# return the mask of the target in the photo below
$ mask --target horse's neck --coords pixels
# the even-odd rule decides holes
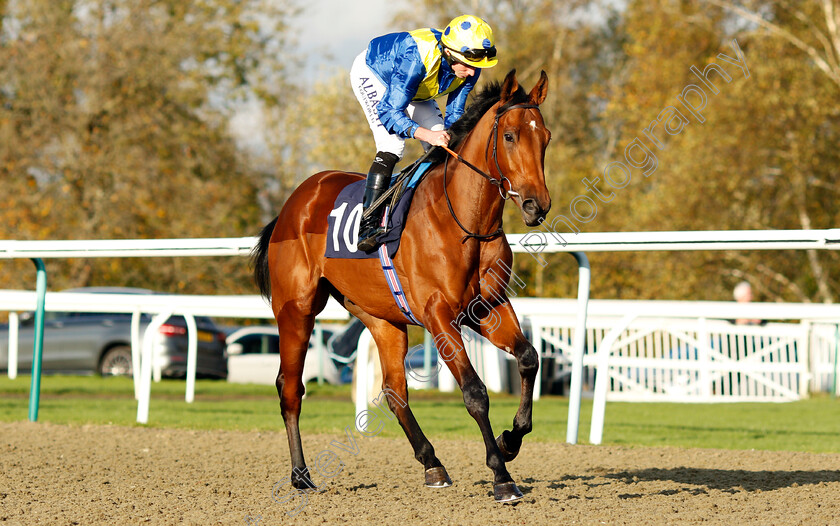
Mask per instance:
[[[485,235],[491,234],[500,227],[504,202],[501,198],[496,187],[483,177],[465,164],[450,156],[447,162],[441,164],[437,179],[439,184],[434,186],[434,191],[442,193],[444,181],[451,206],[462,226],[474,234]],[[490,171],[484,149],[487,145],[487,138],[472,134],[459,152],[463,158],[485,173]],[[440,213],[450,217],[449,221],[455,222],[446,203],[446,197],[441,194],[437,207]],[[459,232],[465,235],[458,227]]]

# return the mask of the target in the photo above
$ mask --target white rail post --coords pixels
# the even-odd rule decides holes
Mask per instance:
[[[712,391],[711,380],[711,344],[706,317],[700,317],[698,320],[698,336],[699,344],[697,360],[698,364],[701,368],[697,376],[700,381],[700,389],[699,393],[703,402],[711,402]],[[689,354],[689,360],[691,359]]]
[[[313,350],[317,353],[318,361],[318,370],[317,385],[323,385],[324,381],[324,374],[325,366],[324,362],[326,354],[325,346],[323,343],[323,330],[320,322],[316,321],[314,325],[314,331],[311,335],[315,337],[315,345]]]
[[[606,398],[609,382],[609,359],[612,347],[620,335],[637,317],[636,313],[624,315],[621,320],[603,339],[597,352],[597,360],[596,379],[590,435],[590,443],[599,445],[602,441],[605,413]]]
[[[140,331],[141,313],[138,307],[132,312],[131,327],[131,345],[132,367],[132,372],[135,396],[136,401],[140,399],[140,381],[141,355],[142,351],[141,344]]]
[[[370,379],[368,377],[369,348],[372,340],[372,336],[368,329],[364,329],[359,338],[357,346],[356,362],[355,367],[356,371],[355,406],[355,413],[356,417],[368,408],[368,387]]]
[[[541,350],[543,347],[543,327],[541,323],[532,318],[531,323],[531,330],[538,355],[538,369],[533,390],[532,400],[539,400],[541,395],[541,388],[543,371],[542,364],[542,358],[543,358]]]
[[[148,423],[150,400],[150,394],[152,375],[152,365],[155,339],[154,336],[164,322],[172,315],[172,311],[165,311],[154,316],[149,326],[146,328],[143,339],[143,355],[141,361],[140,396],[138,401],[137,422],[143,424]]]
[[[424,330],[424,341],[423,345],[424,349],[424,376],[425,382],[423,385],[422,389],[431,389],[433,378],[431,372],[431,363],[432,353],[436,352],[431,343],[431,335],[428,330]],[[436,376],[442,365],[437,361],[437,365]]]
[[[804,399],[808,397],[808,387],[811,382],[811,377],[815,374],[809,369],[810,357],[810,346],[812,326],[808,320],[800,320],[802,331],[797,343],[797,368],[802,371],[799,375],[798,392],[800,397]]]
[[[184,317],[186,322],[188,341],[188,353],[187,360],[185,400],[188,404],[194,402],[197,361],[197,350],[198,332],[195,317],[189,313],[184,313]]]
[[[18,369],[19,323],[19,316],[17,312],[9,312],[9,343],[7,356],[8,360],[8,375],[9,379],[14,379],[17,377]]]
[[[587,256],[581,252],[572,252],[579,265],[578,302],[577,307],[578,311],[573,342],[572,368],[569,398],[569,408],[567,426],[567,443],[576,444],[579,431],[580,410],[582,394],[583,363],[585,351],[585,342],[591,271]]]
[[[840,378],[840,324],[836,324],[834,328],[835,329],[834,350],[834,356],[833,354],[834,363],[832,383],[832,389],[833,395],[836,399],[838,396],[838,389],[840,389],[840,381],[837,380]]]

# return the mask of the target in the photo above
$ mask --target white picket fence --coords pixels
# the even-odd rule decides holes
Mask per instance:
[[[739,304],[731,302],[628,301],[592,300],[589,305],[587,340],[583,359],[576,362],[584,367],[583,377],[587,378],[594,398],[590,442],[598,445],[602,439],[606,399],[630,401],[778,401],[795,400],[807,395],[809,383],[815,386],[838,374],[837,351],[836,326],[840,320],[840,305],[767,303]],[[574,367],[573,348],[567,344],[575,334],[571,330],[575,302],[566,299],[566,304],[556,303],[551,310],[536,311],[534,306],[514,302],[515,309],[529,320],[535,344],[559,360],[561,367]],[[746,327],[731,325],[723,320],[743,319],[798,320],[797,324],[769,323],[763,326]],[[567,439],[570,443],[577,433],[574,428]],[[545,307],[550,300],[538,300]],[[812,326],[819,327],[819,332],[811,331]]]
[[[731,302],[683,302],[590,300],[583,361],[583,390],[591,396],[594,392],[598,351],[609,333],[627,313],[637,313],[637,319],[619,333],[609,352],[607,399],[612,401],[727,402],[792,401],[807,397],[810,391],[829,391],[837,373],[837,354],[840,317],[834,324],[824,321],[838,314],[837,306],[773,304],[769,313],[765,304],[738,305]],[[572,300],[523,298],[512,300],[523,328],[542,357],[542,378],[566,385],[570,383],[574,351],[574,334],[577,321],[576,302]],[[472,333],[465,342],[465,349],[474,367],[491,391],[515,390],[519,379],[510,363],[512,357]],[[770,322],[759,326],[735,324],[721,318],[719,313],[728,311],[735,318],[785,317],[810,316],[793,323]],[[437,371],[439,389],[451,391],[455,389],[455,381],[445,367]],[[669,316],[669,306],[675,303],[682,305]],[[645,315],[652,310],[658,311],[655,316]],[[697,305],[696,314],[691,314],[693,305]],[[536,398],[541,394],[537,385]]]
[[[807,396],[813,368],[830,371],[833,366],[833,343],[822,339],[823,349],[816,356],[825,361],[808,360],[809,350],[815,341],[809,337],[810,324],[804,322],[797,324],[772,323],[762,326],[738,326],[725,321],[698,319],[693,320],[660,318],[639,320],[623,331],[611,350],[607,399],[617,401],[719,402],[754,401],[792,401]],[[542,341],[543,357],[553,359],[554,372],[542,372],[560,382],[571,375],[571,339],[574,330],[569,321],[542,319],[539,335],[533,339]],[[598,348],[616,321],[600,317],[589,317],[584,360],[584,392],[594,392]]]

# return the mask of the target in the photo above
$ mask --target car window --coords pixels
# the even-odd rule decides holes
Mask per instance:
[[[196,316],[195,319],[196,325],[198,328],[210,330],[215,330],[216,328],[214,321],[210,317],[202,316]],[[183,316],[178,315],[170,317],[167,323],[180,326],[186,326],[186,322]]]
[[[242,354],[279,354],[279,337],[274,335],[254,334],[249,334],[238,339],[237,343],[241,344],[243,348]]]
[[[91,318],[120,319],[130,320],[132,315],[133,314],[127,313],[108,313],[86,312],[67,313],[67,316],[74,318]]]
[[[95,318],[100,319],[125,320],[130,321],[132,317],[131,313],[72,312],[61,312],[45,311],[44,316],[44,321],[61,321],[85,319],[91,319]],[[22,323],[25,321],[30,323],[34,321],[34,313],[28,312],[21,317]],[[141,315],[141,321],[150,321],[150,316],[145,313]]]
[[[335,335],[335,332],[329,329],[323,329],[322,332],[322,344],[326,346],[331,338]]]

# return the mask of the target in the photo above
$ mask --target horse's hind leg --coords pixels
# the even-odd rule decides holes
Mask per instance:
[[[365,323],[377,344],[383,376],[383,389],[375,401],[379,402],[385,396],[389,407],[396,416],[414,451],[415,457],[425,468],[425,485],[429,487],[447,487],[453,484],[442,464],[436,456],[434,449],[417,422],[408,404],[408,395],[404,361],[407,353],[407,337],[405,325],[397,325],[375,318],[363,312],[354,312]]]
[[[292,464],[291,482],[294,487],[300,489],[314,489],[315,485],[311,480],[304,458],[299,428],[299,418],[301,407],[301,400],[305,392],[305,387],[302,380],[303,369],[316,314],[322,310],[328,298],[326,287],[316,285],[313,290],[295,300],[283,303],[275,313],[279,332],[280,370],[276,380],[276,386],[281,404],[281,410],[287,434]]]

